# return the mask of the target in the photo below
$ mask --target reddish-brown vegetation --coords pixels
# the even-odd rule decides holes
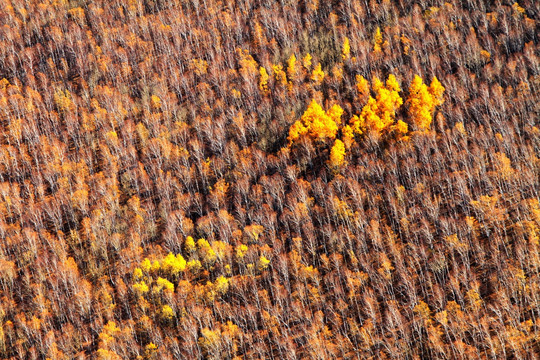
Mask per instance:
[[[382,358],[405,359],[533,359],[540,356],[540,9],[538,1],[428,0],[335,1],[61,0],[29,1],[5,0],[0,7],[0,359],[289,359]]]

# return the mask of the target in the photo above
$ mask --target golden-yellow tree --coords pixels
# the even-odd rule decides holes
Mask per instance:
[[[268,91],[268,82],[269,76],[265,68],[261,66],[259,71],[260,77],[259,84],[259,88],[263,93],[267,93]]]
[[[360,135],[367,131],[372,131],[379,134],[385,131],[392,130],[394,124],[397,111],[404,102],[399,94],[401,90],[398,82],[394,75],[390,74],[385,84],[375,76],[372,82],[372,89],[376,92],[376,97],[369,96],[367,103],[362,109],[360,116],[353,116],[350,122],[350,126],[356,135]],[[367,86],[360,78],[359,83],[363,89]],[[402,123],[399,128],[403,129]]]
[[[430,127],[435,107],[443,103],[444,88],[435,76],[429,86],[429,88],[417,74],[413,80],[409,88],[409,96],[406,103],[410,117],[412,123],[416,125],[420,130],[427,131]]]
[[[330,152],[330,157],[329,162],[332,168],[338,168],[344,164],[345,164],[345,147],[344,143],[340,140],[336,139],[334,144]]]
[[[303,137],[305,137],[318,142],[324,142],[335,139],[341,122],[341,115],[343,114],[343,110],[339,105],[335,105],[326,112],[314,99],[312,101],[300,119],[293,124],[290,129],[288,139],[290,145]]]

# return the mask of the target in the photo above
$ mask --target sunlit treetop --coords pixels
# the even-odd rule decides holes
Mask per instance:
[[[346,36],[345,38],[342,46],[342,58],[345,60],[350,58],[350,45],[349,40]]]
[[[320,85],[324,79],[325,77],[325,72],[322,70],[321,65],[319,62],[316,67],[313,70],[311,76],[311,80],[313,80],[315,84]]]
[[[290,144],[297,141],[301,137],[306,136],[311,139],[320,142],[324,142],[335,139],[338,131],[338,126],[341,122],[341,115],[343,114],[343,110],[339,105],[335,105],[325,113],[324,109],[313,99],[310,104],[300,119],[291,126],[288,139]]]
[[[429,88],[417,74],[413,80],[409,88],[409,96],[406,103],[410,117],[411,122],[417,126],[421,130],[425,131],[429,129],[432,120],[435,107],[443,103],[444,88],[440,83],[436,77],[434,77]]]
[[[331,150],[330,155],[329,162],[331,166],[335,168],[339,168],[341,166],[345,163],[345,153],[346,153],[344,144],[341,140],[337,139],[336,139],[334,144]]]
[[[403,103],[403,101],[399,94],[401,90],[398,82],[394,75],[389,75],[385,84],[375,76],[372,82],[373,91],[377,94],[375,98],[369,96],[367,104],[363,107],[359,117],[353,117],[350,122],[351,126],[358,136],[368,130],[374,131],[379,133],[391,127],[394,123],[397,111]],[[365,92],[366,85],[362,78],[358,78],[358,82]]]

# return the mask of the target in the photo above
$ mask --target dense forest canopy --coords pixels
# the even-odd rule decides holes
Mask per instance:
[[[538,1],[432,0],[279,0],[43,0],[3,0],[0,9],[0,359],[10,359],[537,359],[540,355],[540,5]]]

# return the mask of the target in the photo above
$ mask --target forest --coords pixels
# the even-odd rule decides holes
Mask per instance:
[[[540,359],[540,2],[531,0],[157,0],[1,0],[0,5],[0,360],[228,359]]]

